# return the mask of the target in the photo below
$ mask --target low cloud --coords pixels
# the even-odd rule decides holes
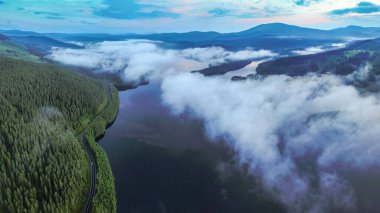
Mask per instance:
[[[297,50],[291,52],[298,55],[307,55],[320,53],[325,51],[322,46],[317,46],[315,47],[311,47],[301,50]]]
[[[227,51],[221,47],[210,47],[206,48],[192,48],[181,51],[179,53],[182,57],[196,60],[197,61],[209,63],[211,65],[218,65],[229,62],[236,61],[252,59],[253,60],[265,58],[269,58],[277,56],[277,54],[272,52],[268,50],[257,50],[248,49],[240,51],[235,52]]]
[[[189,113],[204,122],[208,136],[215,139],[223,138],[231,144],[238,152],[242,162],[248,162],[251,166],[252,173],[258,175],[267,191],[288,207],[290,212],[325,212],[331,209],[344,209],[344,211],[353,211],[356,207],[356,199],[353,187],[341,174],[346,170],[362,170],[380,166],[380,145],[377,140],[380,136],[380,104],[378,98],[372,96],[362,97],[355,88],[345,85],[342,79],[334,76],[310,76],[293,79],[285,76],[271,76],[263,80],[254,80],[241,83],[232,83],[220,78],[206,78],[200,75],[182,74],[164,80],[162,86],[164,103],[173,109],[174,114]]]
[[[188,72],[205,68],[233,61],[246,60],[253,60],[272,57],[276,56],[277,54],[267,50],[258,50],[248,49],[236,52],[228,51],[220,47],[194,48],[181,50],[165,49],[160,47],[161,43],[147,40],[130,40],[126,41],[117,41],[89,44],[83,49],[53,48],[51,54],[47,58],[66,64],[76,66],[89,68],[97,72],[109,72],[113,73],[122,72],[122,78],[127,81],[135,81],[142,78],[153,79],[159,79],[165,76],[169,73],[184,72]]]
[[[372,65],[368,63],[367,63],[351,74],[345,77],[345,79],[349,81],[349,82],[364,81],[368,79],[371,73],[372,69]]]
[[[358,186],[348,180],[345,175],[345,171],[365,171],[370,168],[379,168],[380,164],[380,104],[379,97],[372,95],[363,96],[353,87],[346,84],[347,80],[333,75],[309,76],[294,78],[286,76],[271,76],[258,80],[248,80],[244,82],[233,82],[223,77],[205,77],[199,74],[191,74],[190,71],[206,67],[210,64],[218,64],[233,60],[256,59],[276,56],[272,52],[264,50],[257,51],[248,49],[240,52],[231,52],[219,47],[199,48],[176,50],[162,48],[160,43],[150,41],[132,40],[131,41],[107,42],[87,45],[85,49],[54,49],[49,58],[68,64],[91,68],[99,72],[115,72],[122,71],[122,77],[127,80],[136,80],[143,78],[155,80],[161,83],[163,103],[177,115],[187,113],[204,122],[206,134],[213,139],[223,139],[239,154],[241,162],[249,163],[251,172],[259,178],[267,193],[287,207],[289,212],[326,212],[338,209],[345,212],[356,211],[358,199],[355,193]],[[371,66],[365,66],[348,79],[366,78]]]
[[[295,50],[291,52],[298,55],[308,55],[320,53],[332,50],[346,47],[347,44],[345,43],[335,43],[325,46],[320,46],[310,47],[300,50]]]

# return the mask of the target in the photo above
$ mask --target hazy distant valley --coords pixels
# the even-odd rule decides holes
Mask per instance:
[[[380,28],[351,26],[329,30],[320,30],[277,23],[260,25],[244,31],[233,33],[201,32],[153,34],[97,34],[41,33],[11,30],[0,30],[1,101],[0,144],[2,148],[1,167],[0,188],[0,212],[48,212],[58,208],[63,212],[81,212],[88,202],[95,212],[374,212],[379,209],[380,145],[377,139],[380,135],[380,100],[378,94],[380,87]],[[96,186],[91,185],[92,176],[96,176]],[[59,163],[62,159],[67,160],[68,166]],[[34,172],[25,168],[36,168]],[[75,200],[72,196],[84,198]]]

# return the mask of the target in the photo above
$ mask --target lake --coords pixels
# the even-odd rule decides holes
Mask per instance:
[[[158,85],[152,84],[145,86],[141,86],[136,89],[120,92],[120,110],[117,118],[112,126],[106,132],[105,136],[99,142],[108,155],[115,179],[118,212],[250,212],[260,210],[260,212],[283,212],[284,210],[265,196],[255,179],[248,174],[244,166],[238,167],[234,161],[234,153],[220,142],[211,142],[204,133],[204,129],[200,121],[195,120],[187,115],[175,116],[171,114],[169,109],[162,105],[160,98],[161,91]]]

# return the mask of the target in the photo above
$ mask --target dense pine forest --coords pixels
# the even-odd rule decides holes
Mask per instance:
[[[110,104],[108,100],[116,93],[109,86],[90,78],[73,73],[57,66],[39,63],[35,63],[12,59],[5,57],[0,57],[0,208],[0,212],[81,212],[87,196],[90,177],[89,160],[80,142],[80,135],[85,131],[94,131],[89,129],[103,129],[108,121],[112,121],[117,112],[118,100]],[[112,173],[110,172],[107,185],[112,185],[110,195],[114,197]],[[107,116],[107,119],[100,119]]]

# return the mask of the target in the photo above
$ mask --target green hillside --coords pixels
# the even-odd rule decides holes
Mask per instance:
[[[113,119],[116,113],[118,101],[110,102],[110,94],[108,86],[85,76],[81,76],[56,66],[13,59],[6,57],[0,56],[0,208],[0,212],[81,212],[87,196],[90,177],[89,162],[88,157],[82,147],[78,136],[87,129],[104,129],[105,122]],[[107,184],[112,184],[112,174],[107,170],[109,178]],[[114,191],[107,192],[111,200],[114,195]],[[111,202],[108,206],[116,205]],[[113,94],[112,98],[117,99]],[[110,190],[114,190],[111,186]]]
[[[380,39],[376,39],[372,40],[360,41],[346,48],[341,49],[317,54],[282,58],[272,61],[261,63],[257,69],[257,73],[263,75],[269,75],[284,74],[292,76],[301,76],[311,72],[320,74],[327,73],[333,73],[339,75],[345,75],[350,74],[361,67],[369,63],[375,67],[377,67],[380,60]]]
[[[347,83],[354,86],[363,92],[380,92],[380,85],[376,82],[380,77],[380,39],[370,40],[360,41],[346,48],[317,54],[282,58],[262,63],[257,68],[257,73],[262,76],[271,75],[277,75],[302,76],[309,73],[324,74],[334,74],[342,76],[347,76],[352,74],[351,78],[347,78]]]
[[[0,39],[0,55],[11,57],[15,59],[25,60],[27,61],[38,62],[40,61],[39,57],[36,56],[30,53],[26,47],[20,44],[17,44],[6,39]]]

